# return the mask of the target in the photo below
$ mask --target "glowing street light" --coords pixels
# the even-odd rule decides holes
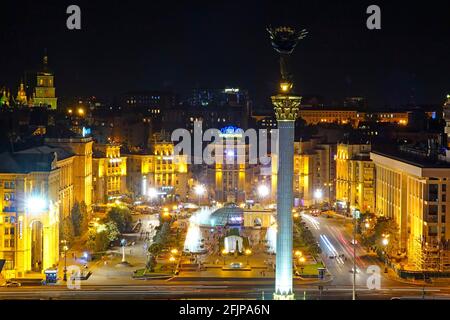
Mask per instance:
[[[261,198],[264,198],[268,196],[270,192],[269,188],[265,185],[260,185],[257,190],[258,194]]]
[[[319,201],[322,200],[323,196],[323,191],[320,189],[316,189],[318,190],[315,190],[314,194],[314,198]]]
[[[226,261],[225,258],[226,260],[226,256],[228,253],[229,252],[225,249],[224,249],[221,251],[223,258],[223,264],[224,266]]]
[[[29,212],[33,214],[41,213],[47,209],[47,202],[44,198],[35,196],[35,197],[28,198],[26,202],[26,207]]]
[[[171,253],[174,255],[178,254],[178,250],[175,248],[171,250]]]
[[[62,240],[61,243],[63,244],[64,258],[64,270],[63,281],[67,281],[67,261],[68,241],[66,240]]]
[[[382,240],[382,244],[385,246],[387,246],[389,244],[389,240],[387,238],[383,238]]]
[[[206,190],[205,186],[200,184],[201,185],[196,185],[194,189],[196,194],[200,196],[204,194],[206,191]]]
[[[77,111],[79,116],[83,116],[85,113],[84,109],[82,108],[78,108],[78,110]]]
[[[194,186],[194,190],[198,197],[199,207],[200,205],[201,197],[205,194],[206,190],[205,186],[201,184]]]
[[[301,257],[302,256],[302,252],[298,250],[296,250],[294,254],[296,257]]]
[[[247,257],[247,265],[249,265],[249,257],[252,253],[253,252],[249,249],[247,249],[245,250],[245,254]]]

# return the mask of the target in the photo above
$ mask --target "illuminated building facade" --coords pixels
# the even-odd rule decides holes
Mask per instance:
[[[40,106],[47,107],[53,110],[57,110],[57,100],[54,83],[54,77],[53,73],[49,70],[48,65],[48,57],[46,54],[43,59],[43,67],[41,71],[37,73],[37,81],[33,96],[33,106]]]
[[[188,193],[189,174],[188,171],[187,156],[181,155],[174,156],[174,146],[172,142],[159,141],[155,141],[153,145],[153,154],[147,154],[143,153],[137,154],[127,154],[127,185],[130,192],[142,195],[149,195],[149,190],[154,190],[161,195],[168,196],[177,196],[185,200]]]
[[[450,210],[449,205],[450,197],[446,197],[449,189],[450,173],[450,163],[435,161],[428,157],[422,158],[412,154],[397,151],[391,152],[372,151],[370,155],[376,167],[376,215],[392,218],[399,228],[400,251],[405,252],[408,260],[407,268],[415,270],[425,270],[448,271],[450,267],[450,253],[448,244],[450,239]]]
[[[15,155],[21,156],[34,157],[49,155],[55,155],[55,164],[58,169],[59,179],[58,177],[59,184],[58,191],[59,213],[59,219],[62,220],[70,215],[74,201],[73,167],[75,155],[69,151],[59,148],[50,147],[45,145],[29,149],[15,153]]]
[[[5,259],[6,263],[2,275],[6,278],[26,277],[31,273],[40,273],[57,265],[59,257],[59,199],[61,187],[60,183],[61,169],[58,165],[57,153],[36,153],[18,154],[2,153],[0,157],[0,259]]]
[[[222,142],[213,144],[214,154],[218,154],[222,153],[222,159],[219,158],[214,165],[214,198],[220,202],[229,202],[240,203],[246,200],[246,172],[248,165],[248,146],[242,138],[243,134],[238,128],[230,127],[224,127],[221,131]]]
[[[127,192],[126,184],[127,166],[127,162],[126,157],[121,156],[120,151],[121,146],[117,144],[94,144],[93,165],[93,183],[94,197],[93,201],[96,203],[105,203]]]
[[[66,138],[46,138],[45,141],[46,145],[54,147],[58,147],[74,154],[72,174],[73,188],[73,196],[74,200],[80,203],[84,202],[89,213],[92,209],[93,177],[93,139],[90,137],[78,137],[74,135]]]
[[[322,123],[350,124],[354,127],[358,127],[360,121],[364,121],[364,114],[356,110],[341,109],[333,108],[326,108],[323,107],[319,108],[302,108],[299,112],[299,116],[305,121],[307,125],[314,125]]]
[[[339,207],[349,210],[352,209],[357,209],[363,212],[373,212],[375,207],[375,178],[374,165],[370,158],[369,153],[372,147],[368,144],[338,144],[336,156],[336,200]]]
[[[334,202],[335,196],[335,176],[336,170],[334,157],[336,153],[336,145],[321,143],[321,138],[311,138],[310,140],[294,142],[294,173],[293,188],[295,203],[296,206],[303,206],[308,207],[326,202],[327,203]],[[272,190],[276,190],[277,180],[277,155],[273,153],[272,170]]]

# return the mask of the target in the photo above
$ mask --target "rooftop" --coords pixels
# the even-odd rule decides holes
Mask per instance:
[[[390,158],[399,161],[418,167],[423,168],[450,168],[450,162],[447,162],[440,160],[436,157],[429,157],[421,156],[408,152],[401,151],[392,146],[383,145],[376,148],[376,150],[372,150],[372,153]]]

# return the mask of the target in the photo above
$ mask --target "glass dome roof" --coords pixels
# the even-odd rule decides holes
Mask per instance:
[[[224,205],[224,207],[218,209],[211,214],[210,219],[210,223],[212,227],[216,226],[237,225],[241,225],[243,222],[243,214],[244,210],[235,204],[230,203]]]

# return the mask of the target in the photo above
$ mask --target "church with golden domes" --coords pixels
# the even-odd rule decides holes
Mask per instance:
[[[42,64],[35,76],[35,83],[33,83],[33,91],[28,93],[27,92],[27,87],[22,78],[21,79],[16,96],[12,95],[9,89],[5,87],[0,87],[0,107],[46,107],[52,110],[57,110],[57,101],[56,92],[54,84],[54,75],[48,66],[48,57],[46,53],[43,58]]]

